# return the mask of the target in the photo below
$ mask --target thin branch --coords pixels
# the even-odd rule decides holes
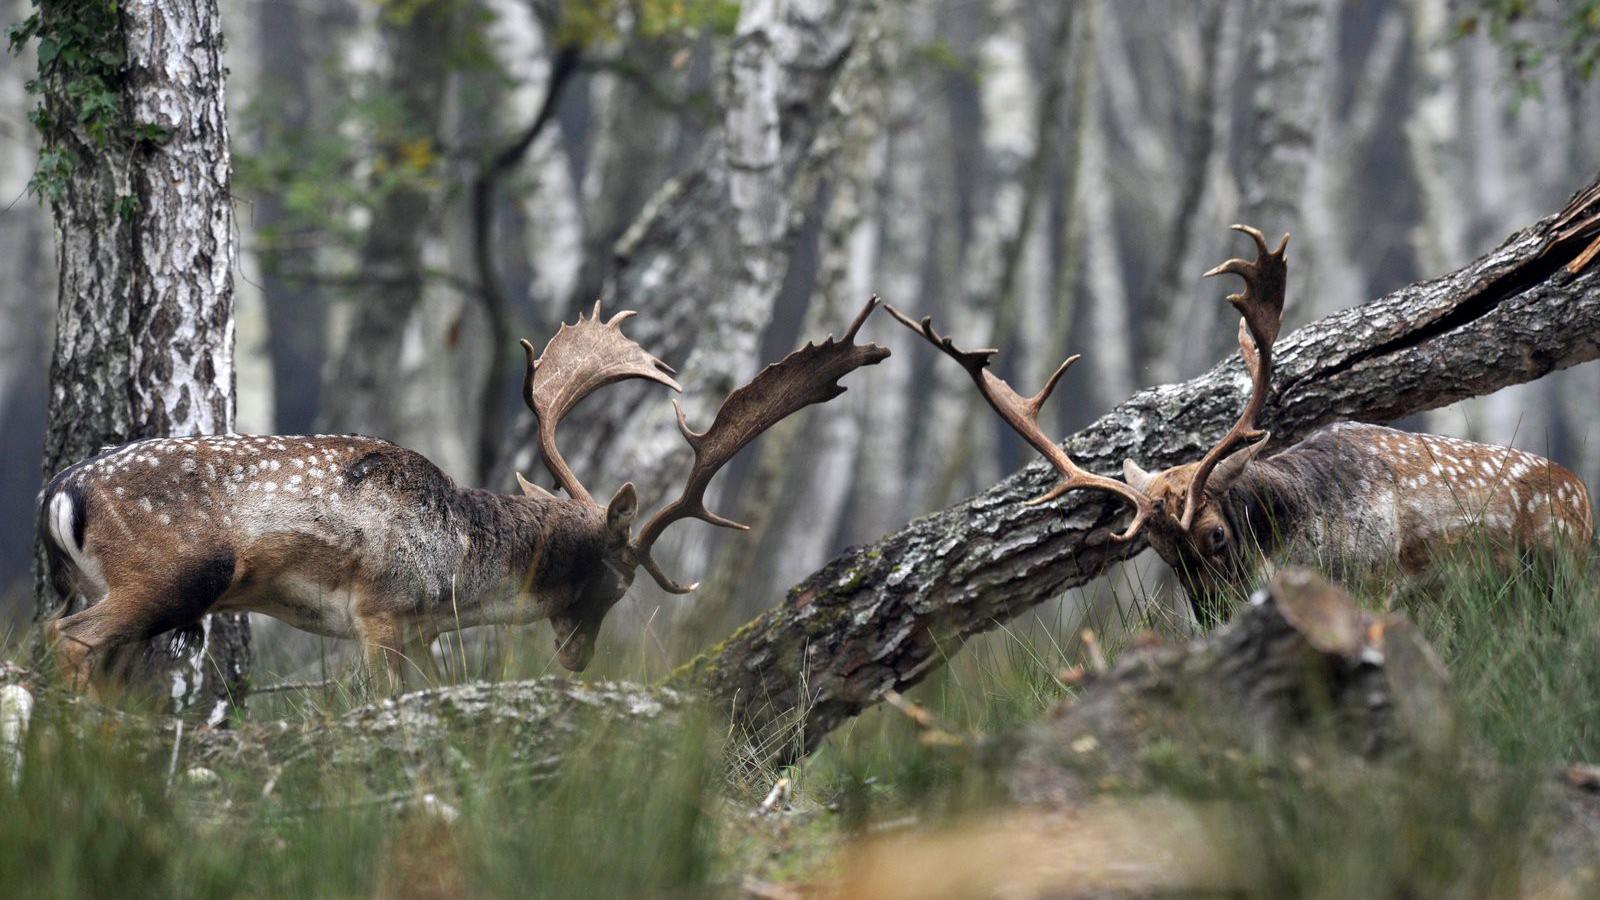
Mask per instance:
[[[564,89],[581,67],[582,52],[578,47],[567,45],[559,49],[553,62],[544,99],[533,120],[513,141],[493,156],[477,174],[471,187],[473,254],[478,273],[479,293],[489,325],[491,351],[483,389],[480,393],[480,414],[475,463],[478,479],[483,478],[492,468],[504,422],[501,386],[507,378],[511,327],[509,304],[494,256],[494,194],[499,181],[519,164],[552,119]]]

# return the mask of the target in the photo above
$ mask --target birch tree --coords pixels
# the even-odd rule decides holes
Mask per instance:
[[[405,396],[422,349],[406,346],[405,338],[424,299],[427,284],[425,259],[437,205],[426,179],[439,156],[451,70],[451,51],[461,6],[451,0],[424,0],[420,3],[387,5],[377,11],[379,42],[383,55],[379,65],[377,89],[396,104],[396,118],[375,137],[375,164],[386,182],[369,214],[359,253],[359,270],[342,342],[331,367],[322,422],[327,430],[354,431],[404,441],[412,429]]]
[[[46,476],[109,445],[146,437],[230,432],[234,413],[233,226],[220,16],[216,0],[137,0],[121,4],[45,4],[23,27],[39,43],[43,151],[34,184],[54,215],[59,286],[44,459]],[[173,680],[169,695],[181,704],[204,703],[208,720],[218,720],[239,693],[249,665],[249,633],[242,615],[207,616],[205,654],[163,666]],[[40,583],[39,614],[52,614],[62,601]]]

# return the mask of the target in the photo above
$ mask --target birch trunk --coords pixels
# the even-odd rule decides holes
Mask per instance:
[[[285,196],[269,188],[257,198],[253,208],[254,229],[269,236],[271,242],[258,251],[271,366],[274,428],[281,433],[302,433],[315,430],[317,413],[321,406],[321,373],[327,354],[327,309],[319,288],[285,277],[282,259],[305,255],[316,256],[317,237],[311,230],[290,228]],[[271,85],[277,98],[273,118],[258,139],[264,146],[273,131],[303,135],[316,125],[313,83],[314,66],[306,20],[298,3],[261,3],[255,11],[259,36],[259,68],[262,80]]]
[[[935,179],[930,171],[935,137],[921,97],[926,85],[902,75],[892,85],[887,100],[883,153],[885,168],[875,223],[878,262],[877,289],[886,301],[899,304],[934,293],[927,276],[932,248]],[[847,544],[874,538],[905,521],[912,514],[904,486],[911,482],[911,428],[884,427],[893,422],[913,423],[913,365],[869,367],[858,372],[864,430],[851,506],[854,512],[843,534]],[[888,68],[900,72],[908,48],[924,44],[932,30],[928,17],[911,16],[905,24],[905,44],[891,44]],[[914,336],[880,329],[874,340],[889,348],[897,360],[910,360]]]
[[[960,258],[958,294],[946,297],[942,311],[902,300],[908,310],[939,315],[942,329],[970,345],[987,346],[1011,327],[1016,260],[1037,203],[1037,189],[1029,194],[1027,177],[1042,141],[1054,136],[1046,130],[1042,139],[1038,120],[1055,112],[1043,109],[1026,53],[1026,31],[1015,2],[998,4],[996,28],[981,41],[978,53],[980,64],[978,142],[970,152],[980,163],[970,185],[972,220]],[[972,415],[982,404],[961,368],[945,366],[932,372],[933,392],[914,467],[923,474],[922,489],[914,495],[918,509],[941,506],[998,476],[995,428],[988,422],[972,428]],[[959,128],[955,140],[971,140]]]
[[[118,38],[127,57],[119,85],[118,147],[104,148],[83,131],[59,72],[45,71],[46,149],[73,157],[75,169],[51,208],[55,222],[59,290],[44,461],[46,476],[107,446],[142,437],[220,433],[232,430],[234,409],[233,226],[220,16],[216,0],[138,0],[121,6]],[[203,705],[209,721],[220,721],[231,698],[240,696],[249,663],[249,634],[243,615],[207,616],[205,654],[164,666],[172,680],[170,695],[179,706]],[[159,141],[138,139],[140,126],[152,126],[167,137]],[[54,610],[59,603],[41,586],[40,614]],[[45,16],[64,14],[46,7]]]
[[[1187,286],[1193,275],[1194,239],[1209,184],[1214,180],[1214,170],[1226,147],[1226,130],[1231,110],[1227,99],[1232,80],[1236,38],[1232,28],[1234,2],[1215,0],[1201,9],[1201,59],[1190,93],[1194,99],[1181,162],[1177,200],[1172,211],[1159,275],[1147,306],[1146,351],[1155,383],[1166,383],[1178,378],[1186,341],[1182,328]]]
[[[384,191],[371,213],[360,254],[359,270],[344,340],[330,369],[321,421],[325,430],[358,432],[405,443],[413,429],[406,402],[420,358],[427,352],[420,346],[407,347],[405,339],[426,294],[426,259],[435,209],[434,194],[413,181],[405,181]],[[428,0],[404,7],[386,7],[378,12],[378,29],[385,58],[381,61],[381,90],[401,105],[405,127],[401,133],[387,136],[374,151],[385,164],[401,169],[409,165],[402,151],[439,152],[451,69],[449,53],[459,11],[453,0]]]
[[[1320,109],[1328,101],[1324,75],[1327,63],[1330,11],[1335,0],[1278,0],[1254,5],[1255,22],[1249,68],[1251,130],[1243,154],[1243,196],[1237,219],[1274,235],[1296,230],[1301,222],[1305,187],[1316,148]],[[1215,327],[1221,314],[1215,303],[1200,307],[1204,316],[1193,332],[1205,337],[1194,342],[1203,349],[1201,363],[1232,353],[1232,329]],[[1315,253],[1302,245],[1297,251],[1297,267],[1291,275],[1290,297],[1306,296],[1314,283]]]
[[[849,56],[862,3],[857,0],[766,0],[744,4],[726,69],[723,119],[701,159],[654,194],[610,252],[617,263],[603,290],[606,308],[639,310],[629,335],[680,370],[687,391],[681,399],[691,425],[705,427],[722,398],[756,371],[760,340],[788,264],[799,216],[816,192],[816,178],[801,177],[829,148],[816,146],[817,129],[833,114],[830,98],[841,67]],[[607,494],[624,480],[634,480],[645,508],[658,502],[681,483],[690,455],[665,397],[635,385],[620,385],[592,399],[562,429],[568,457],[594,493]],[[526,419],[512,442],[508,465],[534,471]],[[593,478],[596,467],[610,472],[610,479]]]
[[[1090,299],[1088,346],[1094,348],[1087,361],[1093,372],[1093,391],[1099,408],[1110,405],[1133,392],[1136,340],[1129,326],[1129,299],[1123,280],[1111,181],[1112,172],[1110,139],[1103,124],[1101,97],[1091,97],[1085,140],[1085,178],[1082,185],[1087,293]]]

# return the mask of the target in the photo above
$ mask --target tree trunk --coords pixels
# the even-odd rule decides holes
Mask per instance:
[[[11,509],[25,510],[38,493],[38,476],[48,383],[48,355],[55,289],[49,258],[51,237],[49,212],[22,197],[39,161],[39,134],[19,113],[28,107],[25,85],[35,68],[31,49],[0,69],[0,108],[17,112],[0,119],[0,196],[11,204],[0,217],[0,258],[10,262],[6,277],[0,281],[0,340],[0,460],[0,503]],[[0,597],[26,598],[31,594],[30,559],[23,549],[32,546],[34,521],[20,513],[0,518],[0,547],[14,548],[0,555]],[[10,23],[27,17],[30,4],[24,0],[0,1],[0,16]]]
[[[686,390],[681,400],[690,424],[703,428],[724,396],[756,372],[762,335],[787,268],[802,211],[809,207],[831,149],[814,140],[821,125],[834,113],[830,98],[856,34],[859,0],[834,0],[819,4],[769,0],[744,4],[724,75],[727,87],[721,125],[697,163],[662,187],[611,249],[616,265],[602,292],[607,308],[639,310],[630,335],[680,370]],[[562,425],[567,455],[596,494],[607,494],[624,480],[633,480],[646,507],[669,495],[687,471],[690,451],[679,432],[670,406],[658,392],[622,384],[595,398]],[[522,418],[505,464],[533,473],[531,418]],[[610,480],[595,478],[582,462],[602,463]]]
[[[315,256],[316,235],[311,229],[289,229],[286,198],[279,190],[264,191],[254,206],[254,230],[265,237],[261,261],[261,288],[267,319],[267,340],[271,361],[274,428],[281,433],[302,433],[314,430],[321,401],[321,373],[326,354],[326,307],[320,289],[285,276],[284,257]],[[274,115],[257,140],[266,147],[273,133],[306,134],[314,127],[313,54],[307,51],[308,36],[299,3],[262,3],[257,8],[261,80],[275,92]]]
[[[1302,203],[1318,137],[1319,111],[1328,100],[1324,77],[1329,47],[1327,35],[1334,0],[1276,0],[1252,5],[1254,19],[1244,33],[1252,36],[1249,78],[1251,128],[1244,147],[1241,177],[1243,195],[1237,221],[1249,223],[1275,236],[1295,228],[1302,219]],[[1203,316],[1194,333],[1205,336],[1195,342],[1201,363],[1232,349],[1233,329],[1216,327],[1222,311],[1210,305],[1198,307]],[[1302,245],[1297,253],[1301,263],[1291,277],[1290,296],[1305,296],[1313,282],[1314,257]]]
[[[220,17],[216,0],[139,0],[121,5],[119,18],[93,23],[112,52],[126,53],[124,66],[107,76],[120,104],[102,142],[87,126],[67,88],[72,76],[57,66],[45,67],[45,151],[72,160],[70,173],[50,202],[56,225],[59,292],[44,461],[46,476],[109,445],[155,436],[230,432],[234,414],[232,269],[234,254]],[[248,632],[243,615],[207,617],[205,655],[165,667],[175,681],[169,694],[181,705],[204,703],[210,719],[225,713],[228,698],[238,696],[250,662]],[[58,16],[99,14],[66,11],[47,5],[41,12],[48,27]],[[41,585],[40,615],[55,610],[59,600]]]
[[[1042,460],[962,504],[923,518],[869,546],[852,549],[791,590],[783,604],[738,630],[727,642],[680,669],[672,683],[707,691],[736,716],[754,744],[767,754],[793,755],[813,748],[833,727],[895,690],[913,685],[970,637],[1094,577],[1108,565],[1142,550],[1143,541],[1115,544],[1108,535],[1121,518],[1118,503],[1080,492],[1043,506],[1023,505],[1056,480]],[[1501,247],[1456,273],[1408,287],[1360,307],[1333,314],[1280,339],[1275,400],[1262,423],[1281,447],[1334,420],[1382,422],[1521,382],[1600,357],[1600,264],[1573,275],[1563,269],[1600,231],[1599,221],[1552,244],[1551,218],[1511,236]],[[1239,359],[1231,359],[1186,384],[1142,391],[1064,443],[1075,460],[1087,470],[1111,474],[1126,455],[1154,468],[1193,460],[1235,419],[1249,385]],[[1600,190],[1586,202],[1600,213]]]
[[[450,50],[460,9],[450,0],[429,0],[404,6],[386,5],[378,14],[385,69],[381,74],[382,90],[401,106],[403,128],[386,136],[375,152],[382,164],[400,172],[399,183],[384,189],[372,212],[360,253],[358,281],[344,343],[332,368],[322,417],[326,430],[357,432],[404,442],[414,423],[406,413],[414,407],[406,402],[416,365],[415,352],[407,353],[403,340],[424,298],[426,286],[424,255],[435,211],[435,193],[416,183],[424,173],[417,159],[439,154],[446,96],[451,74]]]

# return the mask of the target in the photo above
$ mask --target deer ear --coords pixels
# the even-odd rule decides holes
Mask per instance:
[[[630,481],[620,487],[609,503],[606,512],[606,531],[613,537],[626,541],[630,537],[631,527],[637,514],[638,507],[636,489]]]
[[[521,490],[525,497],[540,499],[554,499],[554,495],[545,489],[527,480],[520,472],[516,472],[515,476]]]
[[[1123,464],[1123,474],[1124,480],[1129,486],[1142,493],[1147,493],[1154,476],[1143,469],[1130,458],[1125,458]]]
[[[1270,440],[1270,433],[1266,433],[1260,439],[1233,452],[1218,464],[1206,486],[1208,491],[1214,490],[1219,493],[1227,490],[1245,470],[1249,464],[1265,447]]]

